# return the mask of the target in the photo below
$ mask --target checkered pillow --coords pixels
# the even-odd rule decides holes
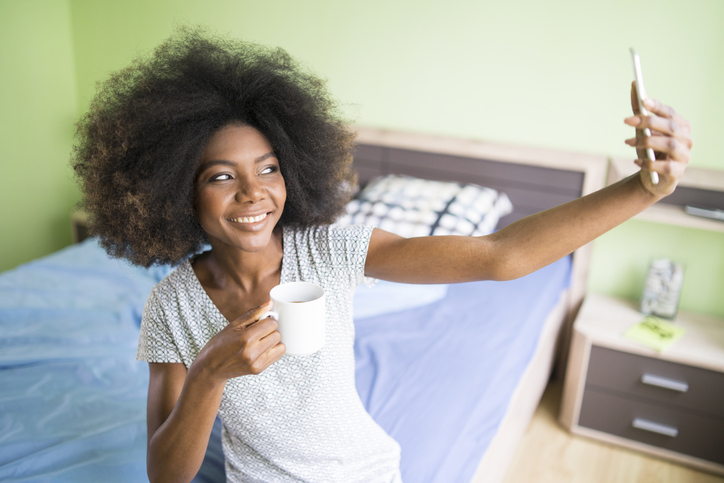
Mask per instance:
[[[371,181],[347,206],[347,212],[338,220],[338,224],[362,224],[371,225],[405,237],[436,235],[451,235],[482,236],[494,231],[500,218],[512,212],[512,204],[506,195],[493,189],[470,184],[426,180],[407,176],[387,175]]]

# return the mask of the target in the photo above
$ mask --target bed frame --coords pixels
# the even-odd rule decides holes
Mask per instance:
[[[378,176],[389,174],[403,174],[427,179],[473,183],[506,192],[514,207],[514,212],[500,220],[499,228],[526,216],[572,200],[602,188],[605,184],[608,161],[605,157],[545,149],[540,149],[396,131],[357,127],[357,144],[353,165],[358,174],[360,186]],[[515,390],[511,403],[499,429],[479,465],[472,482],[502,482],[519,441],[524,433],[555,367],[559,378],[566,362],[572,323],[584,297],[592,246],[588,244],[573,253],[571,286],[548,317],[533,357]]]

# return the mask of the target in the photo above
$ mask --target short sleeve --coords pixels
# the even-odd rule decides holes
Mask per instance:
[[[332,263],[339,272],[347,274],[350,278],[351,283],[355,286],[362,284],[373,286],[377,280],[364,275],[365,266],[371,235],[374,227],[365,225],[352,225],[348,226],[332,225],[328,227],[328,246]]]
[[[143,361],[161,363],[179,363],[183,362],[169,326],[161,300],[156,287],[149,296],[144,307],[141,324],[139,342],[136,358]]]

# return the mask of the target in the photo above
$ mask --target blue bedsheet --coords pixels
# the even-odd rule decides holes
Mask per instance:
[[[0,481],[111,482],[147,481],[145,469],[146,428],[145,423],[145,403],[148,381],[148,365],[135,361],[140,316],[147,293],[168,271],[167,267],[154,270],[143,270],[107,256],[92,239],[0,275]]]
[[[480,282],[451,285],[444,300],[412,310],[356,321],[356,340],[355,345],[357,390],[369,414],[402,445],[402,480],[411,483],[430,483],[469,482],[505,414],[516,385],[533,355],[546,316],[556,304],[562,291],[569,285],[570,261],[568,257],[525,277],[510,282]]]
[[[171,270],[168,266],[145,270],[108,257],[93,240],[89,240],[0,275],[0,481],[113,482],[146,481],[145,462],[146,437],[145,412],[148,373],[147,364],[135,360],[141,311],[149,290]],[[499,424],[516,381],[533,352],[542,321],[568,280],[569,264],[566,259],[520,280],[503,283],[481,283],[450,286],[446,298],[420,308],[357,320],[357,390],[370,413],[402,446],[402,473],[406,482],[449,482],[469,479]],[[217,420],[206,460],[196,482],[223,481],[223,458],[219,441],[220,427]]]

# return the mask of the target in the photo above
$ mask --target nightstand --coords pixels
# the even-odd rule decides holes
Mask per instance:
[[[71,213],[71,227],[72,237],[73,243],[79,243],[88,237],[88,216],[86,212],[80,209],[78,210],[73,210]]]
[[[671,460],[718,474],[724,474],[724,319],[681,311],[674,322],[686,329],[686,334],[662,354],[626,338],[622,334],[631,326],[643,320],[635,303],[597,294],[588,294],[575,321],[562,401],[560,421],[571,432]]]

